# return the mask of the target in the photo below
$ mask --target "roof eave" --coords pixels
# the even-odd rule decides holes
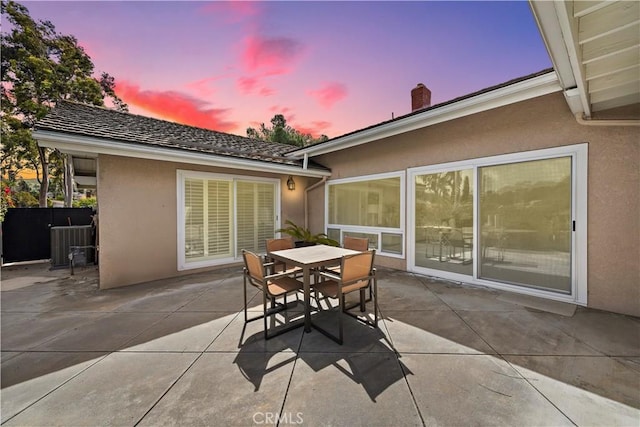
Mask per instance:
[[[44,130],[37,130],[33,132],[33,136],[41,146],[58,149],[62,152],[77,155],[88,155],[96,157],[100,154],[162,161],[181,162],[198,165],[284,174],[291,174],[302,176],[319,178],[332,175],[330,171],[315,169],[305,169],[301,166],[295,166],[212,154],[208,153],[194,152],[170,148],[126,143],[117,140],[97,138]]]
[[[583,70],[581,65],[578,52],[577,35],[565,2],[555,2],[530,0],[529,3],[541,35],[557,74],[567,102],[573,114],[583,114],[588,117],[592,114]]]
[[[389,137],[433,125],[522,101],[563,90],[555,72],[551,72],[488,92],[429,110],[359,132],[334,139],[325,143],[289,152],[287,156],[298,158],[316,156],[329,153]]]

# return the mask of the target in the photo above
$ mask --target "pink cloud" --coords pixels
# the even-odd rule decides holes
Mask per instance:
[[[205,78],[192,82],[186,84],[186,87],[194,91],[201,96],[207,97],[211,96],[215,94],[215,89],[211,86],[214,82],[220,79],[220,77],[208,77],[210,78]]]
[[[325,133],[325,131],[331,127],[331,123],[326,121],[313,121],[310,126],[294,126],[296,130],[304,134],[311,134],[313,138],[317,138]]]
[[[246,94],[256,93],[259,95],[264,97],[273,95],[275,92],[275,90],[269,87],[264,84],[264,79],[258,77],[254,77],[246,76],[244,77],[239,77],[236,81],[236,85],[241,93]]]
[[[294,62],[299,57],[303,50],[302,44],[294,39],[284,37],[280,38],[271,38],[256,36],[249,36],[245,41],[244,50],[242,54],[242,59],[245,69],[249,72],[253,74],[257,73],[265,76],[285,74],[289,73]]]
[[[246,18],[259,14],[261,10],[259,3],[246,1],[216,1],[205,4],[200,10],[204,13],[210,13],[223,16],[226,22],[233,23],[238,22]]]
[[[276,92],[271,88],[267,87],[263,87],[259,90],[258,94],[261,96],[265,97],[273,95]]]
[[[274,105],[274,106],[269,107],[269,111],[275,113],[279,113],[284,115],[290,112],[292,110],[288,107],[282,107],[278,105]]]
[[[254,77],[239,77],[236,82],[237,86],[242,93],[247,94],[253,92],[258,84],[258,79]]]
[[[335,103],[343,99],[347,96],[347,87],[343,84],[335,82],[329,82],[331,83],[326,83],[319,89],[306,91],[308,94],[314,98],[323,107],[327,109],[332,108]]]
[[[124,81],[118,81],[115,88],[116,94],[128,104],[135,105],[163,118],[189,125],[224,132],[232,131],[237,127],[236,123],[227,121],[223,118],[227,113],[228,109],[220,109],[208,108],[206,102],[183,93],[172,91],[162,91],[140,90],[140,86]]]

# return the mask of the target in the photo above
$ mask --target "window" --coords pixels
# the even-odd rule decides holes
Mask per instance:
[[[404,173],[392,173],[341,180],[329,181],[327,195],[327,233],[334,239],[341,241],[345,235],[358,236],[369,238],[370,247],[385,255],[399,257],[403,257],[404,239]]]
[[[264,252],[266,239],[274,237],[277,226],[279,180],[237,177],[197,172],[178,171],[178,270],[204,267],[231,262],[240,257],[242,249],[258,252]]]

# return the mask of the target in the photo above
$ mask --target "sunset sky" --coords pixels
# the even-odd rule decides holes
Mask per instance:
[[[410,91],[418,83],[424,83],[432,92],[432,105],[550,67],[551,63],[527,2],[380,2],[370,1],[348,2],[159,2],[35,2],[23,2],[34,19],[50,20],[60,33],[74,35],[92,58],[98,72],[106,71],[116,78],[118,95],[128,104],[131,112],[245,136],[247,127],[269,122],[274,114],[282,113],[291,125],[302,132],[333,137],[411,112]]]

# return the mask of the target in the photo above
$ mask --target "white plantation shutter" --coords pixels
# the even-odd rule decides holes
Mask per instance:
[[[179,210],[179,269],[196,268],[228,262],[240,257],[242,249],[258,252],[265,252],[265,240],[274,237],[276,227],[276,212],[278,208],[278,180],[253,181],[205,173],[180,171],[179,199],[183,203]]]
[[[237,232],[238,243],[236,256],[240,256],[242,249],[258,252],[264,252],[266,239],[273,238],[275,234],[275,204],[276,188],[273,183],[238,181],[236,186]]]
[[[211,257],[226,257],[232,255],[233,218],[232,211],[232,186],[230,181],[219,181],[207,180],[207,205],[207,233],[208,255]]]
[[[204,192],[203,194],[204,180],[192,179],[187,178],[184,185],[185,211],[185,256],[187,260],[197,258],[204,256]]]

